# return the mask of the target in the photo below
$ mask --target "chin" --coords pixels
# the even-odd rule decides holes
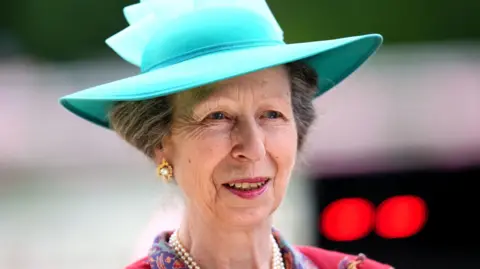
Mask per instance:
[[[248,227],[261,225],[266,223],[270,224],[272,219],[272,215],[276,208],[276,207],[272,208],[272,206],[259,206],[254,208],[235,208],[229,209],[223,214],[222,219],[231,226],[244,227]]]

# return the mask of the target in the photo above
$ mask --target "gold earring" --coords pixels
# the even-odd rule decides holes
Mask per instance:
[[[157,175],[161,178],[166,182],[168,183],[172,180],[173,174],[173,167],[164,159],[163,159],[161,164],[157,167]]]

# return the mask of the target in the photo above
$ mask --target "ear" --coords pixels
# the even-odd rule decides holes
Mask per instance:
[[[164,158],[167,162],[172,163],[173,155],[173,144],[170,135],[166,135],[162,140],[162,145],[154,149],[154,161],[157,166],[163,163]]]

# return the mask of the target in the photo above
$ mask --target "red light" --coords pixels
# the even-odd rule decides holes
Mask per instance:
[[[384,201],[377,209],[376,224],[376,233],[380,236],[391,239],[396,238],[403,238],[411,236],[419,232],[423,227],[426,221],[427,215],[427,208],[425,203],[421,198],[414,196],[407,195],[405,196],[398,196],[392,197]]]
[[[321,230],[324,236],[333,241],[350,241],[359,239],[365,236],[373,230],[375,219],[375,206],[367,200],[359,198],[345,198],[333,202],[325,208],[321,217],[320,222]]]

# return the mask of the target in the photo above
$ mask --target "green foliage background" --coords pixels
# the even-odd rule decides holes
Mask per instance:
[[[269,0],[268,3],[285,31],[287,42],[308,41],[374,32],[384,35],[386,44],[413,42],[480,39],[480,0],[451,1],[441,0],[434,1],[418,0],[363,1],[357,0]],[[0,11],[0,26],[7,30],[18,42],[25,52],[45,60],[71,60],[93,56],[103,53],[111,53],[103,42],[107,37],[126,26],[122,11],[124,6],[135,3],[137,1],[118,0],[11,0],[2,4]]]

